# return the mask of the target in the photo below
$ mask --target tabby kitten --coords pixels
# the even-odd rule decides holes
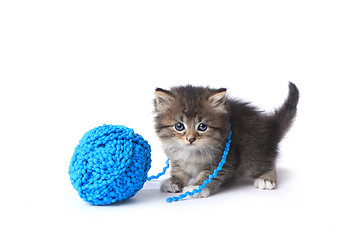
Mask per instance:
[[[276,176],[275,163],[278,153],[278,144],[289,129],[295,117],[299,96],[299,92],[296,86],[290,82],[288,96],[284,104],[272,114],[265,114],[246,102],[230,98],[226,94],[226,88],[215,89],[190,86],[173,87],[170,91],[159,88],[156,89],[154,102],[156,115],[155,120],[155,126],[156,132],[162,142],[166,154],[171,161],[171,177],[161,183],[161,190],[167,192],[178,192],[190,190],[196,188],[213,173],[221,159],[229,132],[231,123],[232,140],[226,162],[223,168],[213,180],[199,193],[194,197],[207,197],[217,191],[221,185],[241,177],[249,177],[255,179],[255,187],[268,190],[274,189],[277,181]]]

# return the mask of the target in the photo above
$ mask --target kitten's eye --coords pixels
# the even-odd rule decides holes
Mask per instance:
[[[175,129],[178,131],[182,131],[186,128],[185,127],[183,123],[179,123],[175,124]]]
[[[206,124],[202,123],[198,125],[198,130],[201,131],[206,131],[208,127]]]

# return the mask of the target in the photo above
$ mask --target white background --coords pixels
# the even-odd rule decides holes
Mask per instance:
[[[360,10],[358,1],[168,1],[14,1],[0,2],[0,127],[1,239],[120,239],[124,238],[167,239],[216,239],[317,239],[359,239],[359,133],[359,102],[358,85],[360,78]],[[287,94],[287,81],[296,82],[301,94],[298,117],[293,128],[281,145],[281,155],[278,162],[279,176],[278,190],[270,191],[258,191],[249,181],[205,199],[183,201],[169,204],[164,201],[169,194],[159,192],[159,181],[148,183],[135,197],[123,203],[102,207],[91,206],[79,198],[72,186],[67,172],[72,154],[79,140],[86,131],[103,124],[121,124],[132,128],[150,142],[152,149],[152,175],[162,170],[166,159],[153,129],[152,101],[155,88],[186,84],[226,87],[230,95],[247,100],[268,111],[281,105]]]

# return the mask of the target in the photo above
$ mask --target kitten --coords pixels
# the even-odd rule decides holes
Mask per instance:
[[[161,183],[161,190],[167,192],[179,192],[196,188],[213,173],[221,159],[229,132],[231,123],[232,140],[226,162],[219,174],[195,197],[207,197],[217,191],[221,185],[241,177],[249,177],[255,179],[255,188],[271,190],[275,188],[277,179],[276,178],[275,161],[278,154],[278,144],[291,126],[295,117],[299,96],[299,92],[296,86],[290,82],[288,96],[284,104],[272,114],[265,114],[246,102],[227,97],[225,88],[215,89],[190,86],[173,87],[170,91],[159,88],[156,89],[154,102],[155,110],[155,126],[156,132],[162,142],[165,153],[171,161],[171,177]],[[191,179],[193,184],[188,186]]]

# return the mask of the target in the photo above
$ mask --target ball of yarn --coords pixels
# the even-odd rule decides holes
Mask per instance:
[[[95,128],[84,134],[75,150],[70,163],[69,172],[71,182],[73,186],[78,192],[79,196],[84,200],[94,205],[105,205],[125,200],[135,195],[143,186],[147,179],[147,174],[151,164],[150,145],[140,135],[135,133],[132,129],[119,125],[105,125]]]

